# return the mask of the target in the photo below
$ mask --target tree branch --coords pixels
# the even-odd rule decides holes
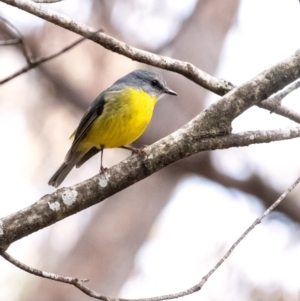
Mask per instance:
[[[89,38],[93,35],[98,32],[102,32],[102,30],[96,31],[84,37],[79,39],[73,43],[59,51],[49,56],[35,59],[32,58],[32,54],[27,44],[25,39],[19,30],[10,22],[4,18],[0,16],[0,21],[4,23],[17,34],[18,37],[19,38],[5,41],[0,41],[0,46],[16,44],[20,43],[22,46],[23,52],[27,62],[27,66],[22,68],[13,74],[2,80],[0,80],[0,85],[5,83],[18,76],[25,73],[41,64],[46,62],[57,57],[66,52],[80,43],[85,40]],[[53,0],[48,0],[51,1]]]
[[[296,80],[291,84],[286,87],[274,95],[269,98],[269,100],[274,102],[280,104],[283,99],[292,92],[299,88],[300,86],[300,80]]]
[[[83,37],[74,42],[68,46],[53,54],[48,56],[35,59],[30,58],[29,62],[27,59],[27,61],[28,65],[22,68],[16,72],[2,80],[0,80],[0,85],[5,83],[20,75],[25,73],[41,64],[53,59],[68,51],[85,40],[89,38]],[[24,43],[24,39],[22,39],[21,42]],[[98,32],[102,30],[97,31]]]
[[[90,38],[93,35],[98,32],[102,32],[102,30],[98,30],[87,36],[79,39],[70,45],[51,55],[44,57],[33,59],[31,52],[27,44],[25,39],[21,33],[14,25],[4,18],[0,17],[0,21],[4,23],[9,27],[15,31],[19,38],[5,41],[0,41],[0,46],[5,45],[9,45],[21,43],[23,50],[27,63],[27,65],[11,75],[0,81],[0,85],[5,83],[22,74],[25,73],[41,64],[42,64],[55,58],[66,52],[71,49],[85,40]]]
[[[13,242],[35,232],[69,216],[98,203],[110,196],[147,177],[166,166],[178,160],[192,155],[198,152],[202,151],[235,147],[246,146],[258,143],[264,143],[295,138],[300,136],[300,127],[296,127],[269,131],[247,132],[218,137],[204,138],[195,137],[195,133],[191,131],[186,132],[181,129],[155,143],[144,149],[145,154],[138,154],[130,157],[109,169],[105,175],[99,174],[83,182],[68,188],[63,188],[59,189],[53,193],[45,196],[32,205],[22,210],[4,218],[0,219],[0,250],[4,250]]]
[[[47,9],[40,5],[28,0],[0,0],[0,1],[28,12],[32,14],[66,29],[83,36],[97,43],[107,49],[125,56],[133,60],[160,68],[178,73],[184,76],[204,88],[221,96],[232,90],[236,86],[225,80],[216,78],[204,72],[190,63],[174,59],[138,49],[116,39],[102,32],[96,33],[94,29],[82,23],[77,22],[66,16],[49,9]],[[299,123],[300,119],[300,115],[284,107],[274,105],[270,102],[258,105],[259,106],[281,115]],[[12,76],[0,82],[0,84],[8,81],[15,77],[28,71],[28,67],[25,67]]]
[[[19,31],[17,27],[16,27],[10,22],[6,19],[2,17],[0,17],[0,21],[6,24],[6,26],[7,26],[16,33],[20,42],[22,46],[23,52],[27,62],[29,64],[31,63],[32,55],[32,54],[23,36],[20,31]]]
[[[88,279],[80,280],[77,278],[70,277],[66,277],[51,273],[35,269],[24,264],[15,259],[6,252],[1,252],[0,255],[8,261],[17,267],[31,274],[44,278],[73,285],[87,295],[91,297],[99,300],[108,301],[112,300],[119,301],[158,301],[169,300],[189,295],[199,291],[216,270],[220,267],[242,241],[257,225],[261,223],[263,219],[273,211],[298,184],[300,181],[300,177],[264,212],[262,216],[256,219],[252,224],[237,240],[219,261],[215,265],[202,279],[199,283],[188,289],[177,293],[158,296],[157,297],[147,298],[132,299],[116,298],[107,297],[99,294],[89,288],[82,283],[88,282]]]
[[[287,118],[298,123],[300,123],[300,115],[297,113],[281,105],[281,100],[289,94],[300,87],[300,81],[296,79],[296,81],[286,87],[279,92],[265,100],[256,105],[259,107],[270,111]]]
[[[39,270],[28,266],[23,263],[22,263],[14,258],[6,252],[1,252],[0,255],[5,259],[17,267],[23,270],[24,271],[34,275],[40,277],[64,283],[73,285],[87,295],[93,298],[105,301],[110,301],[110,299],[104,296],[102,296],[91,290],[86,286],[83,283],[90,281],[87,279],[80,280],[76,278],[70,277],[66,277],[59,275]]]
[[[203,87],[219,95],[223,95],[229,91],[233,86],[228,82],[213,77],[189,63],[163,56],[156,55],[156,54],[138,49],[116,39],[102,32],[94,34],[96,30],[82,23],[73,20],[67,16],[61,14],[28,0],[0,0],[0,1],[23,10],[59,26],[90,39],[107,49],[125,56],[133,60],[160,68],[167,70],[176,72],[184,76]]]

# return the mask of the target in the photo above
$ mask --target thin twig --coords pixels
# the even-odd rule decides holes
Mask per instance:
[[[266,110],[270,111],[270,113],[275,113],[278,115],[282,116],[291,120],[299,124],[300,124],[300,114],[286,107],[281,105],[282,104],[277,105],[277,104],[268,99],[267,99],[262,102],[258,104],[257,105],[257,106]]]
[[[3,84],[16,77],[24,73],[25,73],[41,64],[55,58],[74,47],[83,41],[87,39],[89,39],[95,34],[104,31],[101,29],[96,31],[92,33],[87,34],[85,37],[79,39],[73,43],[59,51],[49,56],[35,59],[32,58],[32,55],[30,50],[25,40],[25,39],[17,27],[16,27],[10,22],[4,18],[0,16],[0,20],[4,23],[10,28],[18,35],[18,39],[10,40],[11,44],[17,44],[17,41],[22,44],[23,51],[27,62],[27,66],[24,67],[19,70],[6,78],[0,81],[0,84]],[[3,45],[8,45],[8,44],[3,43],[8,41],[4,41],[3,40],[2,45],[0,41],[0,46]]]
[[[296,81],[286,87],[277,93],[271,96],[267,99],[256,105],[259,107],[268,110],[272,113],[274,112],[274,113],[278,114],[298,123],[300,123],[300,115],[296,112],[282,105],[281,102],[283,98],[290,94],[292,92],[300,87],[300,80],[296,80]]]
[[[238,239],[230,248],[225,254],[217,263],[202,279],[199,283],[189,289],[182,291],[178,293],[165,295],[152,298],[140,299],[119,299],[125,301],[154,301],[169,300],[189,295],[196,292],[200,290],[207,281],[212,275],[225,261],[233,252],[236,248],[241,242],[257,225],[261,223],[263,219],[273,211],[284,199],[297,185],[300,181],[300,176],[268,209],[264,212],[262,216],[256,219],[252,224]]]
[[[269,100],[274,102],[280,104],[284,97],[285,97],[292,92],[300,87],[300,80],[296,80],[296,81],[286,87],[277,93],[273,95],[269,98]]]
[[[68,46],[53,54],[46,57],[43,57],[32,60],[28,65],[22,68],[16,72],[2,80],[0,80],[0,85],[5,83],[18,76],[25,73],[41,64],[42,64],[61,55],[85,40],[89,38],[88,37],[84,37],[79,39]]]
[[[4,23],[11,29],[16,33],[21,42],[22,47],[24,55],[28,64],[31,64],[32,62],[32,54],[23,36],[20,31],[19,31],[17,27],[14,26],[11,22],[6,19],[2,17],[0,17],[0,21],[1,21]]]
[[[252,224],[237,240],[211,270],[203,277],[199,283],[192,287],[186,290],[177,293],[164,295],[150,298],[129,299],[119,298],[114,298],[108,297],[101,295],[85,286],[83,283],[88,282],[88,279],[80,280],[77,278],[70,277],[66,277],[59,275],[39,270],[28,266],[20,262],[11,256],[6,252],[1,252],[0,255],[8,261],[17,267],[31,274],[44,278],[73,285],[87,295],[98,300],[109,301],[113,299],[116,301],[158,301],[175,299],[181,297],[182,297],[198,292],[213,274],[225,261],[233,252],[236,248],[242,241],[257,225],[261,223],[263,219],[273,211],[286,197],[296,186],[300,181],[300,177],[264,212],[262,216],[256,219]]]
[[[80,280],[76,278],[70,277],[66,277],[59,275],[43,271],[30,267],[19,261],[14,258],[6,252],[1,252],[0,255],[8,261],[17,267],[31,274],[44,278],[73,285],[83,292],[87,295],[96,299],[107,301],[109,301],[107,297],[103,296],[100,295],[86,287],[83,283],[90,281],[87,279]]]
[[[192,293],[200,290],[210,277],[225,261],[233,252],[236,248],[241,242],[257,225],[261,223],[263,219],[273,211],[300,182],[300,177],[298,177],[296,181],[274,202],[263,214],[263,215],[255,220],[252,224],[238,239],[230,248],[225,254],[217,263],[210,272],[206,274],[198,284],[188,290],[189,291],[188,295]],[[178,295],[176,298],[179,297]]]
[[[225,254],[217,263],[202,279],[199,283],[189,289],[173,294],[164,295],[152,298],[138,299],[118,299],[124,301],[154,301],[169,300],[189,295],[196,292],[200,290],[207,281],[212,275],[225,261],[233,252],[236,248],[241,242],[257,225],[261,223],[263,219],[273,211],[284,199],[297,185],[300,181],[300,176],[268,209],[264,212],[262,216],[255,220],[252,224],[238,239]]]

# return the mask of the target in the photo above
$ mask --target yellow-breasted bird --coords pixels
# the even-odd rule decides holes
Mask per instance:
[[[77,128],[71,137],[74,137],[71,147],[67,154],[63,163],[49,181],[49,184],[57,188],[62,182],[74,166],[79,167],[94,155],[101,151],[101,163],[100,170],[104,170],[102,165],[103,153],[104,148],[125,148],[135,150],[126,146],[132,143],[142,135],[151,120],[154,107],[158,99],[164,94],[177,95],[177,93],[168,88],[165,81],[159,74],[145,70],[136,70],[119,79],[110,87],[104,91],[95,99],[82,118]]]

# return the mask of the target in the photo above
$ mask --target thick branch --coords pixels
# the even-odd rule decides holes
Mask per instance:
[[[300,137],[300,127],[282,130],[258,132],[248,132],[219,137],[207,138],[199,139],[192,131],[186,132],[181,129],[144,149],[146,154],[139,154],[132,156],[111,168],[107,171],[105,177],[103,174],[97,175],[83,182],[68,188],[59,189],[52,194],[43,196],[39,201],[24,209],[7,217],[0,219],[0,249],[4,250],[13,242],[82,210],[100,202],[112,195],[137,182],[147,177],[153,173],[178,160],[192,155],[201,151],[234,147],[247,146],[256,143],[263,143]]]
[[[220,149],[236,146],[243,146],[253,144],[294,138],[299,136],[299,128],[284,130],[264,132],[251,132],[218,137],[223,134],[229,133],[232,120],[241,114],[248,108],[260,102],[300,77],[300,52],[298,51],[292,56],[260,74],[251,80],[229,92],[221,99],[177,131],[145,149],[147,155],[145,159],[143,154],[133,156],[110,169],[106,177],[96,176],[84,182],[69,188],[60,189],[50,195],[44,196],[41,200],[22,211],[0,220],[0,244],[3,250],[11,243],[42,228],[50,225],[70,215],[80,211],[99,202],[125,188],[143,179],[162,168],[179,160],[205,150]]]
[[[300,51],[297,51],[294,55],[263,72],[254,78],[229,92],[209,108],[203,112],[197,117],[198,122],[193,124],[197,127],[196,132],[205,135],[219,134],[223,132],[229,132],[231,123],[239,115],[252,106],[259,104],[262,100],[266,99],[270,96],[296,80],[300,77]]]

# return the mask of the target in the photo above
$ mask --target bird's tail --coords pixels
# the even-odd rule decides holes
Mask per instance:
[[[76,164],[78,160],[79,159],[75,156],[72,160],[66,163],[64,162],[55,173],[51,178],[48,183],[50,185],[54,187],[58,187],[69,173]]]

